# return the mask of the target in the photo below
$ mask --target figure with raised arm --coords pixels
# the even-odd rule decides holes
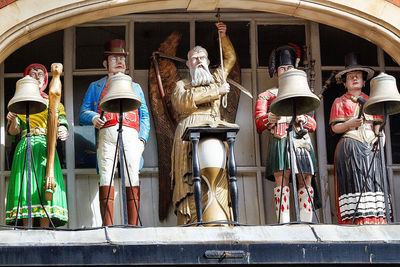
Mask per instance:
[[[236,61],[236,55],[233,47],[226,33],[227,26],[223,23],[219,21],[216,25],[220,34],[223,54],[223,65],[224,69],[220,66],[212,74],[208,68],[210,63],[206,49],[200,46],[196,46],[188,52],[188,59],[186,63],[190,72],[190,79],[179,80],[171,97],[171,100],[174,111],[178,114],[179,122],[175,134],[172,152],[172,184],[173,194],[172,199],[177,219],[178,225],[186,224],[196,222],[197,218],[193,193],[192,170],[191,143],[187,141],[182,141],[182,135],[188,126],[226,126],[231,127],[236,125],[222,121],[220,113],[221,97],[229,92],[231,86],[225,81]],[[209,197],[209,190],[218,191],[215,204],[217,212],[210,216],[214,220],[232,220],[232,213],[229,206],[228,180],[226,169],[224,165],[215,175],[214,180],[217,189],[210,188],[210,179],[203,178],[201,183],[202,187],[202,193],[201,200],[204,213],[208,207],[207,203],[211,203]],[[219,152],[224,153],[225,149],[223,146]],[[211,151],[206,151],[203,153],[214,153]],[[216,147],[220,147],[218,141]]]

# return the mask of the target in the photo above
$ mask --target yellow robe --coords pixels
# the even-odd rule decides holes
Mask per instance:
[[[201,86],[193,87],[188,79],[178,81],[171,98],[173,109],[178,113],[179,123],[175,132],[173,148],[171,153],[172,161],[171,175],[173,195],[172,199],[176,215],[178,216],[178,225],[196,222],[197,218],[193,194],[191,143],[181,139],[183,133],[188,126],[202,126],[200,125],[238,127],[237,125],[228,123],[221,120],[220,111],[220,96],[218,90],[234,65],[236,60],[235,51],[228,37],[223,37],[221,40],[223,49],[224,61],[224,80],[222,76],[221,66],[212,75],[214,79],[215,83],[205,86]],[[227,193],[222,195],[218,200],[231,220],[231,213],[228,204],[228,186],[226,170],[218,182],[220,187]],[[207,200],[207,193],[202,183],[202,208]]]

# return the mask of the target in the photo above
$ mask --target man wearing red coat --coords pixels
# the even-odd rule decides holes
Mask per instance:
[[[281,210],[279,223],[285,223],[290,222],[290,210],[289,203],[290,191],[289,187],[290,165],[288,156],[287,143],[287,129],[291,121],[291,117],[283,116],[278,116],[270,111],[270,103],[277,97],[279,88],[271,88],[260,94],[256,102],[255,113],[255,121],[258,133],[262,133],[265,129],[270,133],[268,159],[266,169],[266,178],[276,183],[274,190],[275,207],[277,218],[279,217],[279,209]],[[294,132],[292,139],[295,147],[296,159],[296,166],[294,166],[294,170],[297,175],[298,183],[298,191],[300,214],[300,221],[312,222],[312,199],[314,194],[314,190],[311,186],[311,179],[316,171],[316,162],[314,152],[309,135],[307,134],[301,137]],[[277,77],[296,66],[296,51],[292,46],[284,45],[271,52],[269,71],[270,76],[276,75]],[[297,123],[302,123],[304,128],[310,132],[316,131],[316,123],[313,116],[305,115],[299,115],[296,119]],[[282,195],[282,201],[280,206],[280,199]],[[301,172],[305,179],[302,179]],[[305,190],[307,185],[308,192]]]

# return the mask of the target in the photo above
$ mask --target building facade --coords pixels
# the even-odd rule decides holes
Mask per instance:
[[[373,67],[377,72],[384,71],[394,76],[400,84],[400,22],[396,16],[400,10],[396,1],[295,1],[93,1],[40,1],[16,0],[1,8],[0,49],[0,155],[0,220],[4,222],[5,206],[12,150],[12,141],[5,129],[8,100],[14,95],[16,81],[21,78],[25,67],[34,62],[42,63],[49,69],[52,62],[60,62],[64,65],[62,101],[65,105],[70,128],[70,137],[60,152],[63,156],[63,170],[67,192],[70,217],[69,228],[101,226],[98,199],[98,179],[95,167],[94,127],[79,126],[79,113],[81,103],[89,83],[107,74],[101,65],[101,56],[104,42],[114,38],[126,39],[129,51],[128,60],[129,74],[141,85],[148,101],[148,72],[151,54],[173,30],[183,33],[177,56],[185,58],[187,51],[196,44],[206,47],[210,53],[211,66],[219,63],[215,27],[215,8],[221,8],[221,18],[228,26],[228,33],[236,50],[241,69],[242,85],[252,93],[253,100],[241,94],[236,122],[241,128],[235,146],[235,155],[238,168],[239,202],[239,223],[259,225],[276,223],[272,191],[273,184],[263,178],[267,157],[267,136],[257,134],[253,120],[253,114],[256,97],[259,93],[277,84],[277,80],[269,78],[267,69],[269,52],[275,47],[290,42],[307,47],[308,61],[315,60],[315,94],[321,93],[323,84],[333,71],[343,69],[344,55],[352,51],[360,52],[362,64]],[[318,156],[318,179],[323,207],[318,212],[320,221],[326,223],[336,223],[336,214],[333,177],[333,154],[337,140],[329,132],[329,112],[334,99],[345,91],[339,86],[333,85],[325,91],[321,105],[315,113],[318,129],[312,136]],[[144,226],[172,226],[177,223],[171,207],[167,220],[158,220],[158,177],[157,142],[153,123],[150,138],[144,153],[145,166],[141,174],[141,218]],[[400,216],[400,132],[400,114],[391,116],[386,128],[386,155],[395,222]],[[116,201],[116,224],[122,223],[122,201]],[[186,66],[178,66],[184,76]]]

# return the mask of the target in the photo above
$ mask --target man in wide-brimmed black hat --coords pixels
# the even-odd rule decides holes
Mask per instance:
[[[350,53],[345,56],[345,69],[336,75],[337,81],[342,82],[347,90],[345,94],[335,100],[332,106],[330,117],[330,123],[333,133],[343,135],[337,145],[335,153],[335,171],[338,217],[338,224],[379,224],[386,223],[385,214],[385,206],[383,188],[383,183],[381,173],[378,169],[380,165],[379,152],[374,158],[373,153],[373,145],[377,140],[376,136],[379,130],[379,126],[382,122],[382,116],[374,116],[363,113],[363,105],[368,99],[368,95],[362,92],[366,82],[374,76],[374,70],[368,67],[358,64],[356,53]]]

